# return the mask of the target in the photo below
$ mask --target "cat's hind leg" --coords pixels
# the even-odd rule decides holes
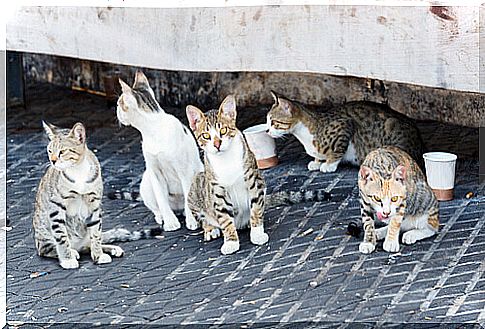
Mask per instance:
[[[180,177],[180,182],[182,186],[184,197],[184,204],[185,220],[187,229],[191,230],[195,230],[199,228],[200,227],[199,223],[194,216],[192,211],[190,210],[189,203],[189,195],[192,182],[192,177]]]
[[[431,213],[429,216],[428,214],[419,216],[419,217],[414,219],[416,222],[416,228],[409,230],[403,234],[402,239],[403,243],[408,244],[413,244],[418,241],[425,239],[432,236],[436,234],[439,226],[438,221],[438,214],[436,210],[436,213]]]
[[[122,257],[124,253],[123,249],[118,246],[112,245],[101,245],[103,252],[110,255],[114,257]]]
[[[155,215],[155,219],[158,224],[163,225],[163,229],[166,231],[173,231],[180,228],[180,224],[177,218],[171,208],[168,199],[168,188],[165,181],[163,179],[159,179],[151,170],[147,170],[143,175],[140,187],[140,193],[145,204]]]

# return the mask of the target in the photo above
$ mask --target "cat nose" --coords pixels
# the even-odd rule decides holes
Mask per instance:
[[[385,217],[388,217],[390,215],[390,211],[388,212],[382,211],[384,212],[382,212]]]
[[[52,164],[55,165],[55,164],[57,160],[53,159],[51,159]]]
[[[216,149],[219,150],[221,145],[221,140],[216,138],[217,139],[215,139],[213,144]]]

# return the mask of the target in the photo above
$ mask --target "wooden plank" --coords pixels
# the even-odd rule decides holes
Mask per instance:
[[[188,8],[105,8],[83,7],[23,7],[7,25],[7,49],[21,51],[52,54],[160,69],[195,71],[280,71],[311,72],[372,78],[466,91],[479,91],[479,7],[435,7],[421,6],[401,7],[379,6],[307,6],[275,6]]]

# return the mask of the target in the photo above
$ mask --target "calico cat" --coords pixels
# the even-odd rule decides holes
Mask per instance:
[[[340,162],[347,162],[359,166],[370,151],[381,146],[390,145],[399,147],[408,153],[422,166],[422,160],[423,144],[418,130],[412,121],[404,116],[390,110],[387,106],[375,103],[365,102],[350,102],[336,107],[318,112],[307,109],[304,105],[288,99],[271,92],[275,102],[267,115],[267,123],[270,135],[275,138],[288,134],[293,134],[303,145],[307,154],[315,158],[308,165],[309,170],[319,170],[323,172],[335,172]]]
[[[186,107],[186,114],[199,146],[204,152],[204,171],[196,175],[192,183],[189,195],[189,206],[194,216],[201,221],[204,231],[204,237],[206,241],[219,237],[222,231],[224,242],[221,249],[222,254],[230,254],[239,250],[239,240],[237,230],[245,227],[250,226],[250,239],[253,244],[260,245],[265,244],[269,239],[268,235],[264,232],[263,217],[265,198],[265,183],[258,169],[254,155],[249,149],[243,134],[236,127],[236,101],[234,96],[230,95],[224,99],[218,110],[211,110],[204,114],[200,109],[190,105]]]
[[[94,154],[86,145],[85,127],[81,123],[77,123],[70,129],[63,129],[47,123],[43,122],[44,128],[50,140],[47,150],[51,165],[42,178],[38,187],[33,218],[34,237],[37,250],[40,256],[58,258],[62,268],[69,269],[78,267],[79,252],[90,250],[92,259],[96,264],[111,263],[111,256],[118,257],[123,256],[123,251],[119,246],[101,244],[109,242],[135,240],[157,234],[157,231],[130,232],[124,229],[115,229],[101,233],[101,200],[103,192],[103,187],[100,164]]]
[[[436,234],[439,227],[438,213],[439,209],[438,202],[433,192],[426,182],[425,177],[415,161],[404,151],[396,147],[387,146],[375,150],[369,153],[360,167],[358,182],[360,196],[361,212],[364,230],[364,241],[358,246],[361,253],[370,253],[375,250],[376,240],[384,239],[383,250],[390,252],[399,252],[399,231],[405,232],[402,237],[403,244],[411,244]],[[374,223],[375,218],[385,224],[383,228],[375,229]]]
[[[141,71],[137,71],[133,87],[128,86],[125,82],[120,79],[123,94],[118,98],[117,115],[119,122],[126,126],[133,126],[142,134],[142,149],[146,165],[146,169],[143,175],[140,187],[140,194],[146,206],[154,213],[156,222],[162,226],[165,231],[172,231],[180,228],[180,224],[174,212],[182,209],[185,213],[187,229],[196,230],[199,226],[188,207],[187,198],[192,180],[195,174],[203,170],[203,167],[195,141],[189,130],[178,119],[164,111],[155,99],[153,91],[146,77]],[[117,197],[113,193],[110,197]]]

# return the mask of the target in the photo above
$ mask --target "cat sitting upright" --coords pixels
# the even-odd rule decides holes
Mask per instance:
[[[172,231],[180,228],[180,224],[173,210],[184,210],[186,219],[186,225],[189,230],[196,230],[199,226],[188,207],[187,198],[192,180],[195,174],[203,170],[202,164],[194,138],[188,129],[176,118],[162,109],[154,97],[154,93],[146,77],[141,71],[137,71],[133,88],[120,79],[123,94],[118,98],[117,115],[119,122],[126,126],[133,126],[142,134],[142,149],[146,165],[146,169],[143,175],[140,187],[140,194],[146,206],[154,213],[156,222],[162,226],[165,231]]]
[[[236,127],[236,101],[234,96],[230,95],[224,99],[218,110],[211,110],[204,113],[194,106],[188,105],[186,111],[190,126],[194,133],[200,148],[204,150],[204,160],[205,170],[194,177],[189,196],[189,205],[194,215],[201,220],[204,231],[204,237],[206,241],[219,237],[222,230],[224,241],[221,250],[222,254],[230,254],[239,250],[239,238],[236,230],[250,226],[250,239],[253,244],[260,245],[265,244],[269,238],[264,229],[265,183],[258,169],[254,155],[250,150],[243,135]]]

